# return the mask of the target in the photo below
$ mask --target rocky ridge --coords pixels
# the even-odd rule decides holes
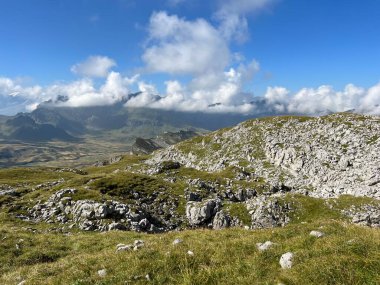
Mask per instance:
[[[160,150],[147,163],[152,166],[164,161],[176,161],[188,167],[211,172],[220,171],[231,166],[239,167],[243,169],[252,169],[256,176],[263,177],[272,185],[281,184],[314,197],[323,198],[337,197],[343,195],[364,196],[380,199],[380,118],[351,114],[336,114],[331,116],[313,118],[307,117],[277,117],[244,122],[233,128],[220,131]]]
[[[248,229],[283,227],[294,219],[299,219],[303,207],[296,195],[326,201],[323,206],[340,213],[353,223],[374,227],[380,227],[380,154],[380,121],[378,117],[362,116],[351,114],[337,114],[329,116],[315,118],[303,117],[277,117],[248,121],[230,129],[225,129],[189,140],[156,152],[142,163],[125,164],[122,155],[112,162],[101,164],[106,171],[109,166],[112,172],[103,177],[97,175],[91,176],[83,186],[65,188],[65,179],[38,184],[32,191],[58,189],[44,202],[40,201],[28,208],[27,214],[22,217],[37,222],[60,223],[66,228],[77,227],[82,230],[93,231],[126,230],[155,233],[187,228],[205,227],[215,229],[244,226]],[[366,197],[366,204],[361,202],[350,207],[337,205],[335,199],[346,195],[353,197]],[[88,192],[98,195],[98,199],[78,198],[78,190],[85,198]],[[13,195],[17,189],[3,188],[0,195]],[[67,171],[82,176],[90,175],[85,171]]]

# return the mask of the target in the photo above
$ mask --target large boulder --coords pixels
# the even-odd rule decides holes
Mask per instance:
[[[211,221],[212,217],[216,214],[219,209],[221,205],[221,204],[220,200],[216,199],[212,199],[202,202],[189,202],[187,203],[186,212],[186,216],[190,225],[193,226],[197,226],[201,225],[206,224]]]
[[[213,220],[213,229],[217,230],[227,228],[231,226],[231,217],[227,214],[222,211],[218,211],[220,212],[217,212]]]

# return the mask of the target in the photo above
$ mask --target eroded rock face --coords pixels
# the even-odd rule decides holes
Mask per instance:
[[[193,226],[197,226],[201,225],[206,224],[211,221],[211,220],[217,212],[219,209],[221,204],[220,200],[215,199],[211,199],[203,202],[188,202],[186,208],[186,216],[190,225]]]
[[[247,201],[247,208],[251,216],[252,222],[251,228],[270,228],[274,227],[283,226],[287,224],[290,220],[288,215],[291,210],[290,204],[282,202],[276,197],[260,196],[260,197]]]

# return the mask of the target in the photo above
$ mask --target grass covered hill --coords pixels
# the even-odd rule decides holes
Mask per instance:
[[[380,284],[380,207],[377,174],[379,142],[376,137],[379,129],[379,118],[344,114],[318,118],[296,117],[277,117],[248,121],[230,129],[224,129],[189,140],[149,155],[126,155],[103,166],[81,168],[57,167],[8,168],[0,170],[0,284]],[[360,162],[369,158],[373,159],[365,164]]]

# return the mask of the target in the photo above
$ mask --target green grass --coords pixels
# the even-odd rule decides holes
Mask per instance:
[[[229,204],[225,204],[224,209],[233,217],[237,217],[244,225],[248,225],[248,227],[251,223],[251,216],[250,216],[246,207],[245,203],[231,203]]]
[[[150,156],[134,156],[126,155],[120,162],[102,167],[86,167],[83,175],[67,172],[56,172],[55,168],[0,169],[0,183],[16,187],[18,194],[14,198],[8,195],[0,196],[0,284],[17,284],[24,279],[30,284],[146,284],[145,275],[149,274],[152,284],[342,284],[380,284],[380,230],[350,225],[342,210],[367,204],[379,204],[378,200],[347,196],[326,200],[291,194],[279,199],[281,203],[290,203],[293,210],[290,214],[291,222],[283,228],[268,229],[249,231],[238,228],[215,231],[201,229],[180,231],[154,235],[131,232],[83,232],[56,224],[24,222],[13,217],[15,213],[25,213],[27,207],[33,206],[37,200],[45,201],[58,190],[69,187],[76,188],[77,192],[73,196],[74,200],[90,199],[96,201],[115,200],[127,203],[132,202],[136,193],[144,199],[158,194],[157,204],[174,198],[177,213],[185,214],[186,201],[183,194],[189,178],[226,185],[227,179],[234,179],[240,170],[234,167],[228,167],[221,171],[212,173],[184,167],[173,169],[151,176],[141,174],[142,162]],[[200,158],[202,154],[223,151],[228,142],[216,143],[212,135],[218,135],[221,140],[222,130],[210,135],[202,136],[182,143],[177,147],[183,151],[193,152]],[[255,130],[250,142],[255,146],[251,153],[256,159],[265,156],[261,144],[262,134],[256,122],[268,122],[277,128],[291,120],[303,122],[314,119],[307,117],[280,117],[257,120],[243,123]],[[232,203],[224,201],[223,210],[240,219],[245,225],[249,225],[251,218],[244,203]],[[254,189],[259,193],[267,191],[269,186],[263,178],[256,181],[235,181],[232,188]],[[138,251],[115,253],[116,245],[120,243],[130,244],[136,239],[144,239],[146,246]],[[280,256],[289,250],[295,254],[294,267],[289,270],[282,270],[278,264]],[[64,177],[65,182],[55,187],[32,190],[36,185],[49,181],[55,181]],[[265,252],[258,252],[255,243],[268,241],[276,242],[276,246]],[[311,230],[322,230],[327,236],[318,239],[309,235]],[[356,116],[339,114],[339,124]],[[101,269],[107,269],[108,274],[102,278],[96,272]],[[176,246],[171,245],[175,238],[181,238],[184,242]],[[264,167],[271,170],[274,166],[267,161],[263,161]],[[248,161],[241,160],[240,167],[249,167]],[[371,138],[368,143],[375,144],[378,138]],[[167,180],[174,177],[178,180],[172,183]],[[194,256],[187,255],[188,250],[194,251]],[[322,120],[333,120],[328,116]]]
[[[298,224],[276,229],[252,231],[232,229],[218,231],[196,230],[153,235],[130,232],[86,233],[75,232],[70,235],[43,232],[32,234],[23,227],[15,227],[12,223],[4,222],[4,216],[0,216],[3,222],[0,227],[0,284],[16,284],[22,280],[27,280],[27,284],[124,284],[128,281],[134,284],[146,284],[144,277],[133,281],[134,277],[149,274],[152,284],[276,284],[280,282],[288,284],[378,284],[380,280],[378,270],[380,266],[380,232],[377,230],[321,220],[305,225]],[[136,239],[144,239],[145,247],[138,251],[115,253],[117,243],[131,243]],[[280,256],[287,251],[292,251],[295,255],[294,267],[289,270],[282,270],[278,263]],[[254,244],[267,240],[278,244],[266,252],[259,252]],[[309,236],[309,232],[316,229],[321,230],[327,235],[320,239]],[[99,277],[96,272],[101,269],[106,269],[108,273],[104,278]],[[181,238],[184,242],[176,246],[171,245],[174,238]],[[188,250],[194,251],[194,256],[187,255]]]

